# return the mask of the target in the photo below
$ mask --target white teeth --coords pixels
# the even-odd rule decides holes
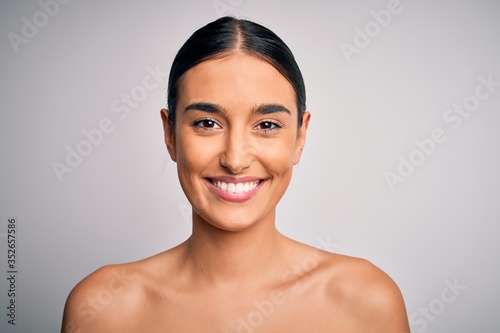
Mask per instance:
[[[229,190],[228,189],[228,184],[224,182],[219,182],[221,185],[218,187],[225,191]]]
[[[221,181],[216,181],[212,182],[215,186],[224,191],[241,194],[249,191],[254,189],[259,183],[259,181],[250,182],[242,183],[228,183]]]

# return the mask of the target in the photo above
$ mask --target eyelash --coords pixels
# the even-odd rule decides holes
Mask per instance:
[[[261,120],[256,126],[256,127],[260,125],[265,123],[269,123],[271,125],[275,127],[273,128],[271,128],[261,129],[265,132],[271,132],[276,131],[284,127],[284,125],[277,121],[273,120]]]
[[[205,121],[209,121],[216,125],[220,127],[220,124],[216,121],[214,119],[210,118],[206,117],[208,118],[201,118],[196,120],[192,122],[191,126],[206,131],[211,131],[215,129],[213,128],[201,126],[200,125],[201,123]]]
[[[218,126],[221,127],[219,123],[215,120],[212,118],[210,118],[206,117],[208,118],[201,118],[196,120],[192,122],[191,126],[206,131],[211,131],[215,129],[212,127],[206,127],[200,125],[205,121],[208,121],[213,123],[213,124]],[[273,120],[265,119],[261,121],[254,127],[257,127],[265,123],[269,123],[267,124],[275,127],[262,129],[261,130],[267,133],[271,132],[276,131],[284,127],[284,125],[279,122],[275,120]]]

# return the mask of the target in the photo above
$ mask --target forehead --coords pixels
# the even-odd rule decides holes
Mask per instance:
[[[271,64],[252,55],[241,53],[230,54],[230,55],[205,61],[188,70],[181,79],[179,87],[179,105],[186,105],[193,102],[210,102],[222,105],[229,109],[233,107],[242,107],[248,104],[251,107],[265,103],[279,103],[292,110],[297,110],[295,92],[289,81],[275,68]]]

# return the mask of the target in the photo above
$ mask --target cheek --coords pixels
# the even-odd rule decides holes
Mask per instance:
[[[192,205],[199,201],[199,191],[201,184],[198,179],[200,173],[203,169],[203,165],[197,146],[191,144],[185,140],[179,140],[176,147],[177,151],[177,170],[179,181],[184,193]]]
[[[195,153],[192,148],[188,149],[184,146],[180,145],[177,149],[178,149],[178,161],[177,163],[179,167],[180,171],[192,171],[197,169],[197,162],[199,162],[198,154]]]
[[[177,142],[177,153],[178,161],[177,161],[179,172],[186,175],[200,172],[213,161],[216,154],[214,150],[214,145],[207,143],[206,139],[202,137],[180,133],[179,139]]]
[[[283,174],[289,172],[293,167],[294,156],[295,142],[294,138],[291,136],[276,141],[273,144],[263,145],[268,147],[262,150],[261,155],[261,159],[268,169],[273,171],[277,174]]]

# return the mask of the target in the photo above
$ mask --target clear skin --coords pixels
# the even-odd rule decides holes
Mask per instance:
[[[305,143],[310,114],[304,113],[302,127],[297,127],[296,95],[290,83],[271,65],[251,55],[237,51],[229,55],[201,63],[184,74],[180,85],[175,128],[168,125],[168,111],[161,110],[167,149],[173,161],[177,163],[180,183],[193,208],[193,232],[189,239],[172,249],[138,262],[103,267],[82,280],[70,293],[65,308],[62,329],[65,333],[107,332],[263,332],[293,332],[398,333],[409,332],[406,310],[399,289],[386,274],[365,260],[325,252],[294,241],[280,234],[275,227],[275,208],[289,185],[294,165],[298,163]],[[221,179],[236,183],[242,180],[260,180],[260,185],[248,195],[226,195],[211,184],[209,179]]]

